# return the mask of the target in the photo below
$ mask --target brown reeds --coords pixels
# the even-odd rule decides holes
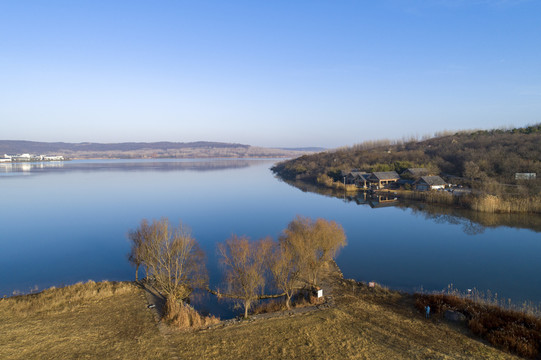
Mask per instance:
[[[520,197],[516,196],[510,197],[497,197],[499,196],[484,194],[486,195],[474,196],[470,196],[465,199],[471,209],[478,211],[496,213],[541,213],[541,196],[528,196]]]
[[[449,205],[455,205],[481,212],[492,213],[541,213],[541,196],[498,196],[487,194],[478,195],[476,194],[470,194],[461,196],[457,196],[445,191],[400,191],[400,197],[404,199],[411,200],[422,201],[427,203]]]
[[[283,311],[287,309],[285,303],[285,301],[281,300],[268,300],[270,301],[266,301],[259,304],[253,308],[253,313],[254,315],[266,313],[271,313],[276,312]]]
[[[476,302],[455,295],[437,294],[417,294],[415,306],[422,312],[428,304],[432,312],[441,316],[447,310],[457,311],[465,315],[468,320],[468,326],[473,333],[482,337],[498,348],[526,357],[535,358],[541,355],[541,319],[535,316],[514,310],[504,309],[499,306]]]
[[[164,319],[171,325],[183,330],[192,329],[197,329],[219,323],[220,319],[211,315],[212,316],[203,316],[193,308],[187,304],[182,303],[173,298],[169,297],[166,302]]]

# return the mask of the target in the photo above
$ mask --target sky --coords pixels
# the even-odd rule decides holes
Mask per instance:
[[[56,142],[215,141],[274,147],[320,146],[330,148],[351,145],[367,140],[429,135],[442,130],[481,129],[523,126],[541,122],[541,1],[513,0],[275,0],[271,1],[149,0],[0,0],[0,139]]]

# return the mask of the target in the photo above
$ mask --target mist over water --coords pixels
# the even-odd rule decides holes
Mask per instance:
[[[207,255],[207,263],[212,287],[221,286],[221,275],[215,245],[234,234],[245,235],[255,239],[269,235],[276,239],[289,222],[297,215],[334,220],[343,225],[349,244],[339,255],[337,262],[346,277],[366,281],[375,281],[388,286],[409,291],[419,289],[440,290],[452,283],[458,289],[476,288],[496,292],[500,298],[541,302],[541,242],[539,216],[496,216],[414,204],[378,207],[355,197],[301,190],[275,178],[269,170],[274,161],[264,160],[204,159],[198,160],[96,160],[26,164],[0,164],[0,182],[2,190],[0,213],[0,296],[88,280],[133,280],[135,271],[126,260],[130,245],[126,235],[130,229],[135,229],[143,217],[150,220],[166,217],[173,223],[180,221],[189,226]],[[227,302],[199,306],[228,315],[233,314]]]

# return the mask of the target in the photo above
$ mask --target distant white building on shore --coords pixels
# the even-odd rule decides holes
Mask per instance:
[[[35,155],[26,153],[24,154],[12,155],[4,154],[4,158],[0,158],[0,162],[26,162],[47,161],[61,161],[65,160],[63,156],[59,155]]]
[[[63,161],[64,159],[64,157],[60,155],[45,155],[44,157],[43,155],[43,160],[48,161]]]

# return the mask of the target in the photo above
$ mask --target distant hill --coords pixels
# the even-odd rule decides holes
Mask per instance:
[[[313,152],[308,150],[284,149],[265,148],[233,143],[207,142],[202,141],[196,142],[154,142],[150,143],[138,142],[114,143],[92,143],[88,142],[80,143],[48,142],[42,142],[11,140],[0,140],[0,155],[7,154],[20,154],[24,153],[37,154],[47,154],[62,155],[69,158],[165,158],[222,157],[240,158],[253,157],[294,157]]]
[[[422,141],[394,142],[388,140],[367,142],[353,146],[304,156],[277,164],[272,170],[284,179],[293,179],[316,183],[318,178],[328,176],[337,181],[342,181],[342,173],[357,169],[369,172],[394,170],[400,173],[407,168],[418,167],[428,167],[434,172],[447,176],[461,177],[475,186],[487,188],[487,184],[499,183],[508,185],[521,184],[521,179],[515,179],[515,173],[536,173],[538,179],[527,184],[531,194],[539,193],[541,173],[541,123],[528,127],[505,130],[464,131],[437,137]]]

